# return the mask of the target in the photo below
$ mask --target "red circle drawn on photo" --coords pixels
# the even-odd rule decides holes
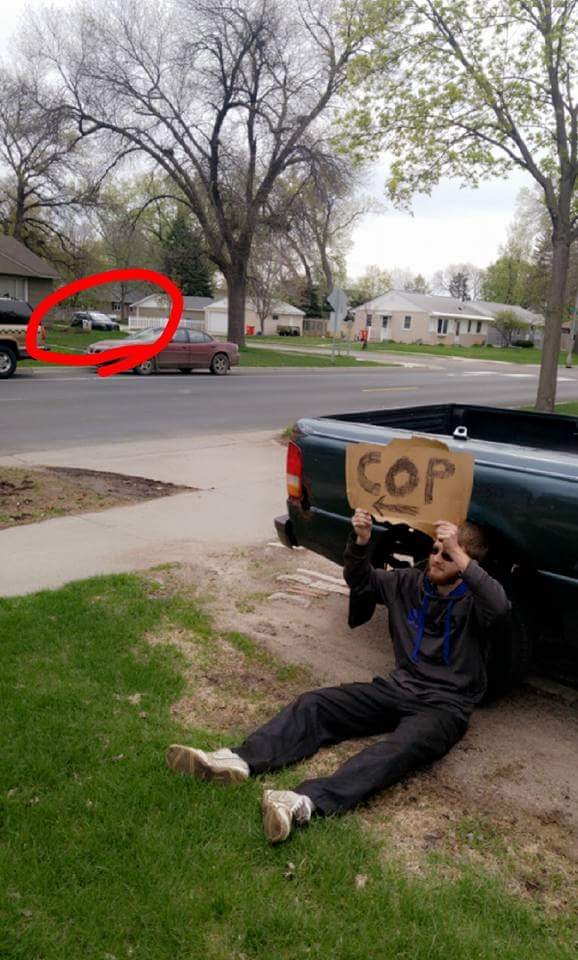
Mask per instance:
[[[72,366],[98,367],[98,376],[106,377],[129,370],[159,353],[170,341],[179,324],[183,312],[184,304],[182,293],[174,283],[164,274],[151,270],[139,268],[127,268],[98,273],[81,278],[63,286],[43,299],[33,311],[28,324],[26,335],[26,349],[30,357],[41,362]],[[94,354],[73,355],[44,349],[37,346],[37,332],[44,316],[53,307],[73,294],[101,285],[126,280],[138,280],[156,284],[168,294],[171,300],[171,308],[168,321],[161,335],[155,342],[144,344],[128,343]]]

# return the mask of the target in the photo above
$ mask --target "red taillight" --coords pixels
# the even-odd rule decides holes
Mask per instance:
[[[288,496],[291,498],[300,499],[302,491],[302,473],[303,461],[301,449],[294,442],[290,441],[288,445],[287,454],[287,463],[286,467]]]

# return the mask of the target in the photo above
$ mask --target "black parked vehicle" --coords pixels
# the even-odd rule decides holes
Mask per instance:
[[[9,297],[0,297],[0,379],[7,379],[14,374],[18,361],[27,358],[25,343],[26,332],[32,309],[27,302]]]

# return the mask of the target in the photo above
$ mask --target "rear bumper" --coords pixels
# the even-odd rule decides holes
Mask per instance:
[[[278,537],[281,543],[290,549],[298,545],[292,522],[288,515],[287,514],[274,518],[274,522]]]

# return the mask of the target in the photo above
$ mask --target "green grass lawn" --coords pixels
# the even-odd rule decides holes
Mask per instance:
[[[368,344],[367,352],[380,351],[395,353],[420,353],[438,356],[453,356],[487,360],[494,360],[525,364],[541,364],[541,351],[531,348],[468,347],[408,344],[389,342]],[[330,351],[332,342],[330,338],[309,337],[288,337],[268,336],[258,338],[258,342],[269,343],[274,343],[287,346],[325,347]],[[356,352],[361,350],[361,343],[353,343],[351,349]],[[566,353],[560,353],[560,364],[565,363]],[[345,341],[336,341],[344,351],[345,347]]]
[[[567,402],[556,404],[554,413],[566,415],[578,415],[578,402]],[[519,408],[528,411],[535,412],[535,405],[529,405]]]
[[[166,744],[184,739],[209,748],[234,741],[239,732],[212,733],[203,725],[184,727],[170,707],[185,694],[194,708],[201,685],[234,699],[235,709],[260,694],[246,681],[236,687],[220,670],[223,646],[200,606],[149,577],[124,575],[74,583],[58,591],[0,601],[2,750],[0,754],[0,954],[4,960],[327,960],[536,960],[569,960],[575,957],[576,917],[564,912],[546,913],[541,906],[506,889],[495,869],[453,863],[449,871],[435,861],[426,876],[413,875],[390,857],[356,813],[336,820],[316,820],[284,845],[271,848],[262,837],[258,805],[264,778],[230,789],[173,775],[163,763]],[[290,676],[242,636],[228,635],[237,663],[275,684],[281,701]],[[288,786],[300,775],[294,770],[267,777],[269,783]],[[368,880],[359,890],[354,879],[361,874]],[[462,828],[474,836],[469,820]]]
[[[73,352],[84,352],[90,344],[103,340],[108,340],[125,339],[129,332],[127,328],[122,328],[118,331],[111,331],[85,330],[73,328],[61,329],[47,330],[45,346],[52,348],[62,348],[70,350]]]

